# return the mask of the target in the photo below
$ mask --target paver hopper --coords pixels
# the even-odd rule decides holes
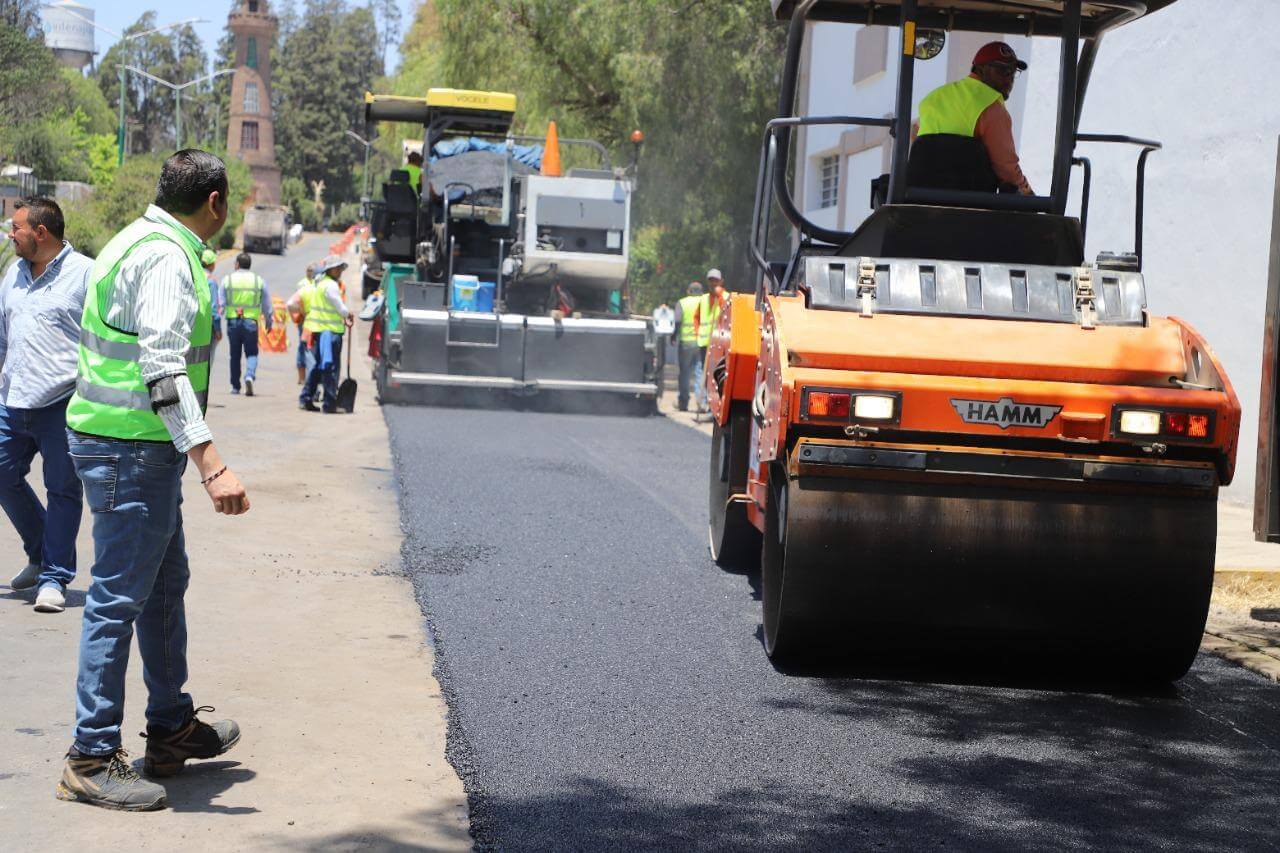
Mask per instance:
[[[1077,120],[1102,35],[1173,1],[1101,0],[774,0],[775,11],[791,23],[779,110],[765,133],[750,251],[760,273],[757,293],[735,295],[714,333],[706,372],[715,423],[710,469],[710,550],[721,566],[750,568],[760,560],[765,647],[776,663],[832,655],[854,662],[959,652],[969,662],[994,662],[1011,648],[1068,666],[1120,665],[1128,677],[1180,678],[1194,658],[1205,621],[1213,574],[1218,489],[1232,479],[1240,415],[1238,399],[1208,344],[1185,321],[1149,314],[1142,265],[1142,187],[1146,159],[1160,144],[1129,137],[1079,132]],[[1062,43],[1052,185],[1047,196],[1026,196],[915,186],[909,181],[914,63],[951,30],[1058,37]],[[899,28],[897,112],[892,117],[796,116],[796,86],[808,21],[856,22]],[[846,233],[810,222],[791,196],[792,133],[815,124],[887,128],[892,137],[891,168],[871,189],[883,198],[857,230]],[[1139,147],[1135,250],[1084,258],[1091,168],[1077,150],[1088,142]],[[794,229],[785,261],[769,255],[770,212],[776,205]],[[1082,205],[1077,215],[1066,210],[1073,165],[1082,167]]]

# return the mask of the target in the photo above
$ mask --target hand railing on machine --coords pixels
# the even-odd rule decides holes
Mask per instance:
[[[749,247],[752,259],[772,285],[771,292],[777,293],[782,286],[766,257],[771,206],[775,197],[773,191],[775,184],[772,179],[776,165],[777,143],[777,131],[781,128],[789,129],[804,126],[845,125],[893,128],[893,117],[880,118],[857,116],[808,116],[802,117],[775,118],[768,122],[764,132],[752,219],[752,233]],[[826,229],[809,220],[791,204],[789,194],[785,204],[789,219],[804,231],[821,235],[839,235],[842,233]]]
[[[1075,138],[1077,143],[1086,142],[1135,145],[1141,148],[1138,158],[1136,170],[1135,222],[1134,253],[1137,260],[1138,270],[1142,270],[1144,220],[1145,174],[1147,159],[1152,152],[1162,150],[1162,142],[1123,135],[1087,133],[1078,133]],[[1082,200],[1081,217],[1082,233],[1086,233],[1091,175],[1091,165],[1087,158],[1074,158],[1074,162],[1080,162],[1084,168],[1084,182],[1082,190]]]

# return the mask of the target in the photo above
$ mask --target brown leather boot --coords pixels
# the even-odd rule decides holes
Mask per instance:
[[[187,759],[206,759],[218,756],[228,751],[239,741],[241,734],[238,726],[233,720],[223,720],[210,725],[196,718],[197,713],[214,711],[214,707],[204,706],[194,710],[186,723],[173,732],[156,726],[148,725],[147,732],[140,735],[148,741],[144,759],[144,773],[154,777],[167,777],[180,773]]]

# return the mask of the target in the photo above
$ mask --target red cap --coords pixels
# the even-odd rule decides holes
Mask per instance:
[[[1027,63],[1018,59],[1013,49],[1007,43],[996,41],[985,45],[976,52],[972,65],[977,66],[995,63],[1013,64],[1020,70],[1027,70]]]

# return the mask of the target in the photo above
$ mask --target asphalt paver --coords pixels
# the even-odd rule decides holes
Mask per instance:
[[[718,570],[706,555],[706,436],[666,419],[563,415],[510,411],[388,407],[386,411],[401,490],[404,560],[437,645],[436,669],[450,707],[449,756],[468,789],[473,835],[480,850],[692,849],[825,850],[937,847],[994,850],[1049,848],[1259,850],[1280,846],[1280,687],[1203,653],[1187,678],[1167,688],[1130,691],[1040,683],[1031,672],[992,682],[785,674],[771,667],[762,648],[757,580]]]

